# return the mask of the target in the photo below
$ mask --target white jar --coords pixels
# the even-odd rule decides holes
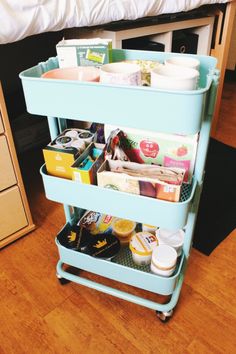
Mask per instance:
[[[131,237],[131,238],[129,246],[132,253],[132,257],[134,262],[139,265],[149,265],[151,261],[152,253],[153,249],[158,246],[157,245],[157,241],[156,236],[148,232],[139,232],[135,234]]]
[[[152,254],[151,263],[151,271],[156,274],[161,276],[168,277],[172,275],[176,267],[177,255],[177,251],[176,253],[175,249],[170,246],[166,245],[159,245],[153,250]]]
[[[156,231],[156,235],[158,242],[159,245],[164,245],[162,244],[168,245],[172,247],[176,250],[178,256],[182,255],[181,254],[184,241],[185,232],[181,229],[175,230],[170,230],[162,228],[160,228]]]

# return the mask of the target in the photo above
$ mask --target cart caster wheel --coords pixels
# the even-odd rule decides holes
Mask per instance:
[[[159,318],[161,322],[165,323],[169,321],[173,314],[173,309],[171,310],[166,312],[156,311],[157,317]]]
[[[70,281],[64,278],[63,278],[58,274],[56,274],[57,277],[59,282],[60,282],[61,285],[64,285],[70,282]]]

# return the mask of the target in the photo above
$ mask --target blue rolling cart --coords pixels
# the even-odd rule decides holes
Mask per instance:
[[[47,198],[64,204],[66,220],[65,228],[74,221],[81,209],[93,210],[123,218],[171,229],[185,228],[185,239],[182,254],[174,274],[167,278],[150,273],[149,267],[141,267],[134,265],[130,252],[124,249],[113,261],[97,259],[85,254],[65,248],[56,241],[58,247],[60,258],[57,265],[57,277],[83,285],[155,310],[163,322],[170,318],[178,301],[191,248],[194,228],[204,176],[204,169],[208,146],[211,124],[220,72],[216,68],[216,59],[208,56],[192,56],[200,59],[200,76],[199,89],[192,91],[165,91],[148,87],[113,86],[104,84],[40,78],[42,74],[47,71],[58,67],[57,58],[52,58],[20,73],[28,112],[34,114],[47,116],[51,136],[52,140],[67,127],[67,119],[87,121],[124,126],[160,132],[190,135],[199,132],[199,140],[194,175],[191,185],[185,185],[182,192],[180,201],[175,203],[107,189],[92,185],[81,184],[73,181],[48,175],[44,165],[40,171],[42,176]],[[158,303],[84,278],[70,273],[63,268],[63,264],[69,265],[81,269],[121,282],[162,295],[169,295],[169,302],[164,304]],[[148,60],[156,60],[162,62],[176,53],[168,53],[141,51],[119,50],[113,50],[112,56],[114,61],[137,59]]]

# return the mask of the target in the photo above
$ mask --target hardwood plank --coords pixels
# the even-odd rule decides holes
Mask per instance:
[[[33,233],[27,237],[22,238],[22,240],[14,243],[9,247],[4,248],[1,252],[0,263],[1,274],[0,289],[0,298],[6,297],[8,306],[18,308],[19,302],[18,296],[22,297],[22,302],[29,303],[36,309],[38,315],[43,316],[53,309],[72,293],[73,289],[70,285],[63,290],[56,277],[56,273],[55,269],[58,258],[57,252],[54,243],[54,239],[51,234],[52,229],[48,227],[49,232],[46,238],[45,233],[38,229]],[[14,288],[15,294],[10,290]],[[9,290],[7,284],[11,284]],[[22,315],[25,313],[23,309]]]
[[[5,307],[3,313],[3,317],[1,323],[2,327],[0,331],[1,331],[1,335],[4,340],[1,340],[0,347],[0,354],[28,354],[30,353],[39,354],[45,353],[50,354],[56,354],[72,353],[64,342],[60,340],[54,330],[49,327],[45,321],[45,320],[40,317],[30,318],[26,319],[20,318],[15,314],[11,312]],[[76,349],[76,340],[74,343]],[[11,321],[7,320],[11,317]]]
[[[93,353],[101,351],[103,353],[118,353],[133,352],[142,353],[139,349],[123,337],[122,333],[118,333],[117,330],[116,325],[108,322],[105,312],[102,314],[83,297],[78,295],[75,300],[73,295],[59,307],[50,313],[45,318],[46,322],[56,331],[58,337],[63,338],[63,342],[67,343],[72,353],[74,349],[74,343],[77,343],[79,352]]]
[[[235,275],[236,261],[235,257],[236,247],[236,230],[234,230],[213,252],[210,257],[205,256],[193,248],[185,278],[185,283],[191,286],[191,288],[200,293],[205,297],[213,302],[225,312],[228,312],[236,318],[236,298]]]
[[[98,318],[104,317],[107,323],[115,327],[116,333],[125,338],[135,346],[140,349],[142,353],[163,353],[163,349],[167,353],[183,353],[184,349],[190,340],[179,328],[175,326],[174,321],[164,325],[158,320],[154,311],[107,295],[102,294],[93,290],[84,288],[85,290],[80,287],[79,296],[84,298],[99,314]],[[73,301],[78,301],[75,294],[73,294]],[[129,353],[133,353],[135,351],[126,351]]]
[[[217,354],[223,353],[223,351],[219,350],[217,347],[213,346],[212,345],[212,344],[208,342],[206,338],[199,338],[197,337],[193,339],[193,340],[187,348],[186,351],[187,353],[196,354],[208,354],[212,353]]]

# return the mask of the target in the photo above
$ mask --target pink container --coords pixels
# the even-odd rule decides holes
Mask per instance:
[[[80,81],[87,81],[98,82],[100,79],[100,69],[94,67],[88,66],[80,66],[78,67],[58,68],[45,72],[41,77],[45,78],[54,79],[77,80]]]

